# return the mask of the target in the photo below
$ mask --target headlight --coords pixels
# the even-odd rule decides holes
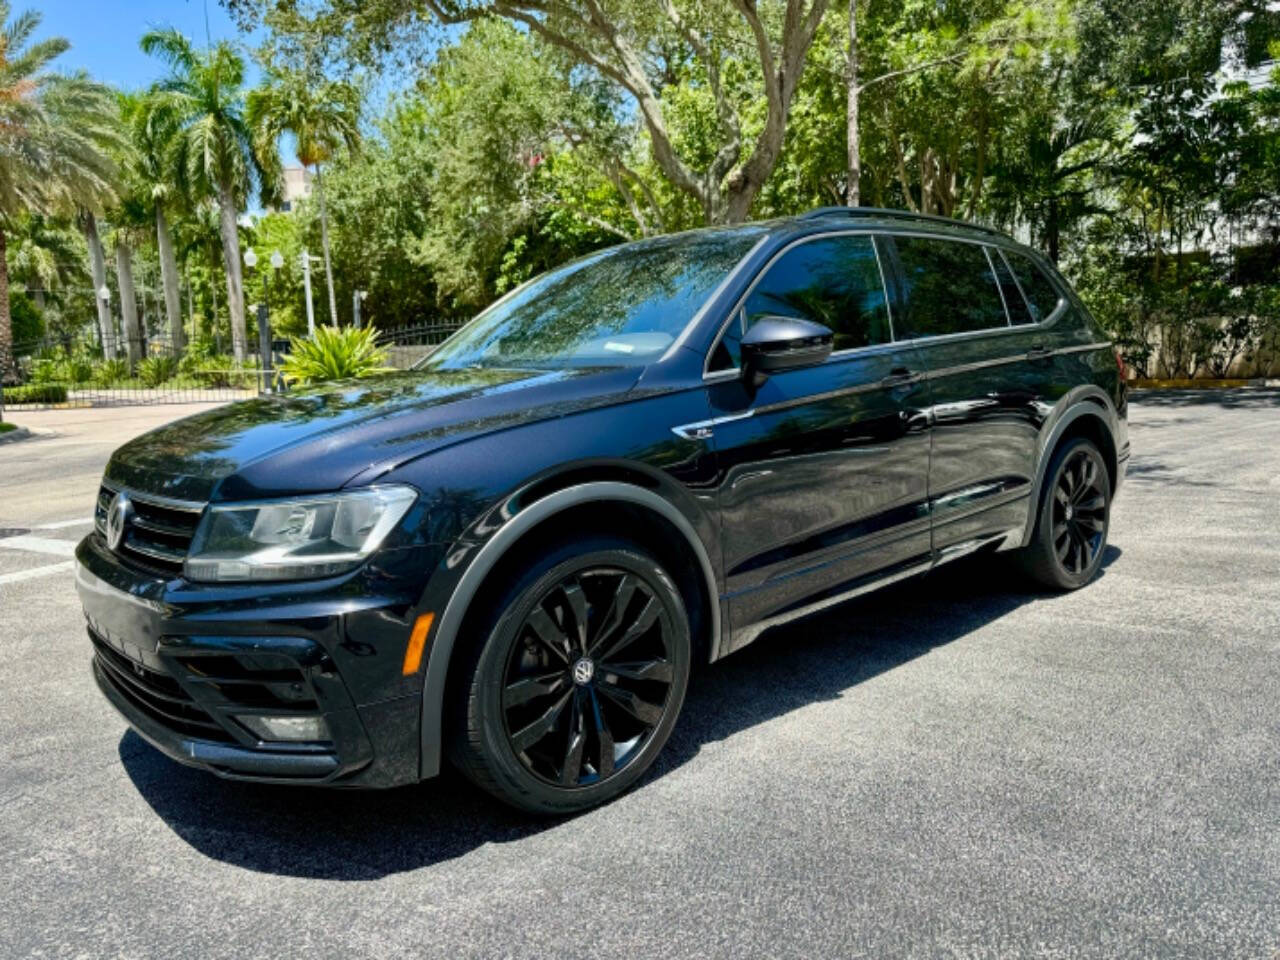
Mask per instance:
[[[402,486],[382,486],[301,499],[210,506],[201,521],[185,564],[185,576],[192,581],[243,581],[294,580],[329,576],[351,570],[365,560],[402,518],[416,498],[416,490]]]

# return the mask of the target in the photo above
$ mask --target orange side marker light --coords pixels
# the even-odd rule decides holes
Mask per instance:
[[[402,675],[409,676],[417,673],[420,668],[426,640],[434,620],[434,612],[428,612],[418,616],[411,633],[403,662]]]

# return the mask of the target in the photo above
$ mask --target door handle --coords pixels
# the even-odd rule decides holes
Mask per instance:
[[[1037,344],[1030,347],[1026,355],[1027,359],[1032,360],[1043,360],[1051,358],[1053,352],[1043,345]]]
[[[891,369],[888,375],[882,378],[880,382],[881,386],[892,386],[901,385],[913,382],[918,379],[918,375],[905,366],[900,366]]]

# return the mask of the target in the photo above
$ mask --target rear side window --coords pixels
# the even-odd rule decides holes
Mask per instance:
[[[892,339],[887,301],[874,242],[869,235],[841,235],[803,242],[791,248],[770,266],[744,304],[745,330],[763,316],[785,316],[809,320],[829,327],[834,333],[834,350],[838,351],[886,343]]]
[[[1008,320],[997,282],[983,246],[979,244],[928,237],[894,236],[894,240],[902,269],[906,304],[906,325],[911,336],[925,337],[984,330],[1008,326]]]
[[[1025,297],[1033,322],[1037,323],[1046,319],[1057,306],[1061,298],[1059,292],[1043,270],[1028,257],[1017,252],[1007,251],[1005,255],[1016,277],[1021,290]]]
[[[1027,304],[1011,270],[998,249],[988,248],[988,254],[996,275],[1012,325],[1030,324],[1036,322]]]

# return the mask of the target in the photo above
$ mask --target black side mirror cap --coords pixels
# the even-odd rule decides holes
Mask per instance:
[[[741,339],[742,370],[751,384],[758,386],[772,373],[820,364],[832,353],[834,334],[827,326],[800,319],[778,316],[767,316],[758,319]]]

